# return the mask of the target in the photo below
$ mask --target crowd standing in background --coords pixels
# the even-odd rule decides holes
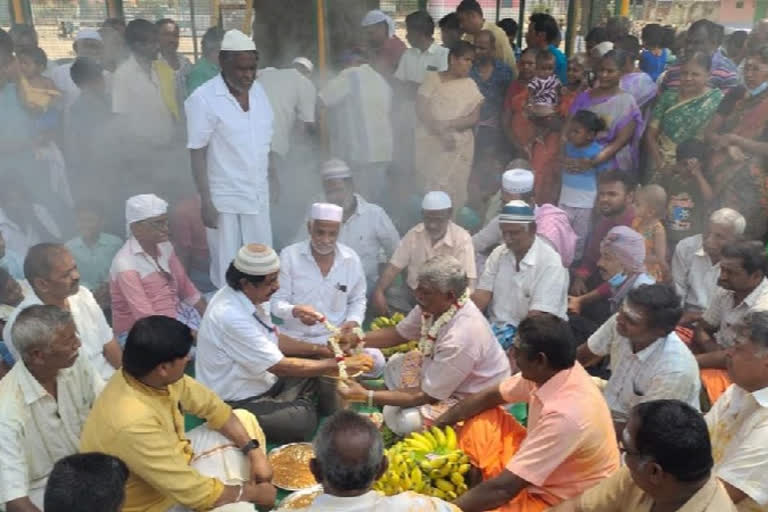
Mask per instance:
[[[394,19],[377,9],[360,19],[358,43],[342,50],[328,72],[300,54],[281,62],[263,62],[254,39],[238,30],[207,29],[196,63],[179,51],[180,26],[175,20],[113,19],[74,34],[73,61],[50,62],[31,25],[0,32],[0,510],[12,512],[247,510],[276,504],[267,445],[315,440],[311,470],[324,491],[307,510],[616,511],[768,511],[768,170],[768,19],[730,35],[715,21],[698,19],[683,31],[653,23],[633,29],[627,18],[612,18],[585,35],[586,53],[566,56],[560,49],[563,29],[549,13],[535,12],[521,28],[513,19],[490,22],[477,0],[465,0],[439,21],[420,10],[405,17],[406,43],[396,35]],[[382,436],[371,421],[349,410],[353,403],[380,410],[385,430],[395,437],[451,424],[472,466],[469,490],[460,496],[405,493],[386,497],[371,488],[388,469]],[[371,330],[373,317],[397,313],[402,319]],[[189,415],[205,423],[185,431]]]

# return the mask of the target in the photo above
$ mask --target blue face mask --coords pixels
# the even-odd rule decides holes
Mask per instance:
[[[622,273],[618,273],[616,274],[608,280],[609,285],[613,288],[618,288],[626,281],[627,277],[622,271]]]
[[[749,95],[753,97],[758,95],[765,91],[768,87],[768,82],[764,82],[754,89],[748,90]]]

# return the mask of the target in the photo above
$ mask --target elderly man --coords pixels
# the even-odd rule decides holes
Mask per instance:
[[[546,314],[523,319],[510,355],[521,372],[464,399],[437,420],[439,426],[465,421],[459,437],[459,446],[482,472],[484,481],[460,497],[456,503],[464,512],[471,512],[496,509],[506,512],[530,512],[544,510],[561,501],[575,496],[608,476],[619,467],[619,454],[608,408],[599,390],[585,370],[575,359],[575,345],[567,323],[561,319]],[[528,401],[530,410],[527,431],[499,405]]]
[[[125,496],[125,486],[129,473],[127,466],[119,458],[99,453],[84,453],[70,455],[59,460],[54,466],[46,486],[44,503],[46,512],[120,512]]]
[[[126,221],[129,231],[129,238],[115,256],[110,269],[110,289],[114,329],[123,341],[135,322],[142,318],[153,315],[162,315],[178,319],[196,331],[207,303],[188,276],[168,238],[168,203],[151,193],[131,197],[126,203]]]
[[[737,330],[746,315],[751,312],[768,310],[768,280],[765,276],[765,251],[762,243],[755,241],[745,241],[722,247],[720,263],[720,274],[717,282],[718,286],[708,307],[697,322],[691,349],[697,354],[696,359],[702,371],[701,376],[710,403],[714,403],[730,384],[730,380],[726,371],[727,365],[727,350],[736,344]]]
[[[203,36],[201,43],[201,57],[192,67],[189,71],[186,77],[186,88],[188,98],[197,88],[216,76],[220,73],[219,54],[224,35],[224,31],[220,27],[216,26],[208,29]]]
[[[158,29],[159,56],[173,71],[175,79],[176,95],[178,100],[185,99],[187,95],[186,88],[186,78],[193,65],[189,58],[179,52],[180,32],[178,23],[172,19],[168,18],[163,18],[155,22]]]
[[[88,58],[100,64],[103,57],[104,48],[101,36],[97,30],[93,29],[82,29],[76,34],[73,47],[76,58]],[[59,91],[62,93],[61,104],[64,108],[68,110],[80,95],[80,88],[76,85],[71,76],[71,69],[74,61],[55,67],[51,73],[51,78]],[[111,79],[111,73],[106,71],[102,74],[106,80]]]
[[[406,284],[413,294],[418,285],[418,278],[421,268],[428,259],[438,255],[449,255],[459,261],[469,280],[468,285],[471,289],[477,276],[474,249],[469,233],[452,221],[453,210],[450,197],[443,191],[433,191],[426,194],[422,202],[422,222],[413,228],[404,236],[378,281],[372,299],[374,307],[379,314],[387,314],[389,310],[385,293],[399,274],[407,268]]]
[[[517,75],[517,67],[514,53],[503,30],[494,23],[484,19],[483,10],[477,0],[462,0],[456,8],[456,13],[459,20],[460,26],[464,33],[463,39],[475,44],[477,35],[483,30],[487,30],[493,33],[495,40],[495,53],[496,57],[508,65],[512,70],[515,76]]]
[[[283,443],[310,440],[317,426],[317,412],[314,403],[317,385],[315,380],[310,378],[334,373],[337,367],[333,352],[323,345],[312,344],[297,340],[277,331],[270,319],[269,300],[279,288],[280,260],[271,248],[258,244],[250,244],[241,248],[227,271],[227,285],[217,292],[213,298],[203,319],[197,339],[198,353],[195,364],[196,375],[202,383],[209,386],[222,398],[237,407],[243,408],[255,414],[270,441]],[[353,374],[371,367],[370,357],[350,357],[346,361],[348,374]]]
[[[567,321],[566,310],[568,274],[555,250],[536,236],[537,226],[532,208],[525,202],[518,200],[507,203],[498,220],[504,243],[493,251],[486,262],[484,271],[471,298],[481,311],[487,308],[494,333],[504,349],[510,348],[519,323],[528,316],[549,313]]]
[[[119,457],[130,470],[122,512],[206,510],[228,504],[244,502],[232,511],[252,510],[251,502],[263,506],[272,506],[277,492],[270,483],[272,470],[265,454],[265,438],[254,416],[245,411],[234,411],[210,390],[185,374],[193,341],[191,330],[175,319],[153,315],[136,322],[127,340],[123,368],[109,382],[95,403],[83,427],[79,450],[84,452],[95,451]],[[185,434],[184,412],[205,419],[207,423]]]
[[[390,429],[401,436],[419,430],[431,423],[443,412],[462,398],[499,383],[511,373],[509,363],[483,315],[470,298],[466,271],[456,259],[446,254],[429,259],[420,269],[415,294],[418,304],[397,326],[370,332],[365,335],[365,347],[382,348],[396,346],[411,340],[419,340],[419,350],[390,358],[385,371],[386,390],[367,390],[355,382],[349,382],[347,387],[339,389],[339,393],[347,400],[382,406],[385,422]]]
[[[728,349],[727,360],[728,374],[733,383],[717,401],[705,417],[710,432],[716,473],[739,511],[765,511],[768,507],[768,483],[763,476],[768,468],[768,443],[765,436],[768,428],[768,311],[756,311],[747,315],[740,329],[736,344]]]
[[[211,281],[218,288],[224,285],[227,266],[242,245],[249,242],[272,244],[272,235],[270,219],[269,150],[272,139],[274,114],[263,88],[256,81],[258,53],[252,40],[238,30],[229,30],[224,36],[219,57],[222,73],[198,88],[185,102],[185,106],[192,170],[202,201],[202,215],[205,226],[212,230],[207,233],[211,250]]]
[[[724,247],[734,244],[743,233],[746,227],[746,221],[740,213],[729,208],[723,208],[712,213],[709,219],[709,224],[705,233],[692,236],[682,240],[676,246],[671,265],[671,271],[677,292],[681,297],[684,309],[682,324],[689,324],[697,320],[710,304],[712,297],[716,292],[720,269],[721,254]]]
[[[42,304],[56,306],[71,313],[77,328],[78,337],[82,343],[82,353],[102,378],[108,379],[121,364],[122,351],[107,321],[101,308],[90,291],[80,284],[80,275],[71,252],[62,244],[44,243],[32,247],[26,257],[24,267],[28,282],[32,289],[10,317],[3,331],[3,338],[16,359],[20,358],[13,332],[13,326],[19,314],[28,306]]]
[[[381,435],[373,423],[355,412],[346,410],[335,414],[324,423],[314,440],[314,458],[310,460],[310,469],[323,487],[323,494],[314,499],[313,503],[301,512],[322,511],[357,512],[385,512],[405,510],[415,511],[428,510],[434,512],[459,512],[458,508],[437,498],[423,496],[410,492],[387,497],[371,489],[373,484],[387,469],[389,461],[383,452],[383,444]]]
[[[641,512],[657,510],[714,512],[736,512],[736,508],[725,489],[713,473],[712,449],[706,423],[699,412],[683,402],[675,400],[656,400],[640,404],[633,408],[629,423],[622,436],[622,441],[625,457],[625,465],[610,477],[587,491],[579,497],[555,507],[552,512],[617,512],[632,511]]]
[[[674,330],[682,314],[679,298],[670,286],[659,284],[641,286],[630,291],[618,312],[597,330],[578,350],[578,359],[586,367],[596,364],[606,356],[610,357],[611,376],[604,388],[604,394],[612,415],[617,435],[621,434],[629,418],[629,412],[636,404],[662,398],[679,399],[699,410],[700,383],[696,361],[686,345],[679,339]]]
[[[406,46],[395,34],[395,24],[391,17],[379,10],[372,10],[365,15],[361,23],[368,46],[371,64],[376,71],[388,79],[395,71],[402,56],[406,50]]]
[[[77,452],[80,433],[85,419],[104,384],[85,357],[79,357],[80,342],[72,314],[54,305],[35,305],[27,308],[19,314],[13,328],[13,339],[21,358],[0,382],[0,482],[0,505],[9,512],[40,512],[43,507],[43,498],[46,482],[55,462],[59,459]]]

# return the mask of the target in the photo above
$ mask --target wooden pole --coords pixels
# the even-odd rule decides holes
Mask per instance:
[[[566,42],[565,51],[567,56],[571,56],[573,52],[573,44],[575,40],[576,32],[576,0],[569,0],[568,3],[566,26]]]
[[[517,37],[517,42],[518,48],[522,48],[522,43],[524,31],[524,24],[525,8],[526,0],[519,0],[518,30]]]
[[[193,50],[196,63],[199,55],[198,50],[198,45],[196,25],[195,12],[194,0],[189,0],[190,24],[190,28],[192,33],[193,45]]]
[[[316,0],[317,12],[317,25],[318,59],[318,67],[321,73],[325,73],[327,69],[327,46],[326,23],[325,0]]]
[[[243,32],[248,35],[252,35],[252,30],[253,8],[254,8],[253,4],[253,0],[246,0],[246,10],[244,18],[243,27]]]
[[[28,0],[12,0],[9,4],[9,8],[11,16],[11,25],[21,25],[25,24],[32,25],[33,23],[30,1]]]
[[[495,16],[497,24],[500,19],[501,1],[502,0],[496,0],[496,14]]]

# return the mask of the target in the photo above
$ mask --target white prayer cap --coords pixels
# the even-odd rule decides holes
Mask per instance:
[[[451,199],[448,194],[442,191],[431,191],[426,194],[422,202],[422,210],[443,210],[450,209],[452,205]]]
[[[224,35],[222,42],[221,49],[223,51],[256,51],[256,46],[252,39],[237,29],[233,29],[227,31]]]
[[[88,39],[102,41],[102,38],[98,30],[94,29],[82,29],[77,32],[75,37],[75,41]]]
[[[315,220],[337,222],[342,222],[343,216],[343,208],[337,205],[328,203],[313,203],[311,210],[310,219]]]
[[[388,32],[388,37],[393,37],[395,30],[394,23],[391,17],[387,15],[380,10],[370,10],[364,17],[361,24],[363,27],[372,25],[383,22],[387,22]]]
[[[343,160],[337,159],[331,159],[324,163],[322,167],[321,174],[324,181],[335,179],[343,179],[352,177],[351,171],[348,165]]]
[[[609,41],[604,41],[594,46],[592,50],[593,55],[598,57],[602,57],[610,51],[614,49],[614,43]]]
[[[254,243],[245,245],[239,249],[233,262],[233,266],[238,270],[243,273],[254,276],[264,276],[275,273],[279,270],[280,266],[279,258],[277,254],[271,247],[261,244]]]
[[[126,221],[129,226],[134,223],[162,215],[167,213],[168,203],[164,200],[153,194],[141,194],[129,198],[126,203]]]
[[[523,194],[530,193],[534,187],[534,174],[529,170],[516,168],[505,171],[502,176],[502,188],[504,192],[511,194]]]
[[[310,73],[313,71],[314,67],[313,63],[308,58],[304,57],[297,57],[291,62],[294,64],[298,64],[304,66]]]

